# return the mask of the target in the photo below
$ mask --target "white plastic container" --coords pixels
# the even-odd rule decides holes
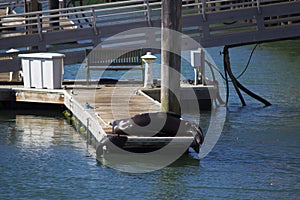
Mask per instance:
[[[62,87],[63,62],[64,54],[54,53],[31,53],[29,54],[19,54],[19,58],[21,58],[22,67],[23,75],[24,87],[29,88],[37,88],[58,89]]]

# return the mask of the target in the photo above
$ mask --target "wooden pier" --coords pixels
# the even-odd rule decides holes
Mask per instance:
[[[143,92],[143,86],[129,83],[127,84],[116,85],[106,84],[94,86],[78,85],[72,85],[64,86],[64,89],[47,89],[25,88],[21,85],[11,85],[8,84],[0,86],[0,102],[5,105],[12,105],[26,103],[25,106],[38,104],[41,105],[52,105],[63,106],[68,110],[69,118],[73,118],[74,125],[79,132],[85,132],[87,141],[97,150],[97,156],[101,158],[103,151],[102,147],[105,142],[112,135],[112,121],[120,119],[129,118],[137,114],[160,111],[160,103]],[[126,136],[126,141],[124,148],[130,149],[143,147],[145,149],[150,148],[155,149],[160,148],[171,142],[180,145],[183,143],[192,142],[195,136],[183,136],[179,134],[179,136],[171,137],[142,137],[130,135]],[[207,87],[203,87],[203,91],[208,90]],[[190,90],[186,86],[183,90]]]

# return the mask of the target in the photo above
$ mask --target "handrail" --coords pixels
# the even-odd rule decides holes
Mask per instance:
[[[147,10],[146,14],[149,27],[153,26],[152,25],[151,18],[151,10],[149,2],[149,0],[144,0],[146,4]]]
[[[161,7],[161,3],[154,0],[128,0],[109,3],[97,4],[84,6],[32,12],[19,14],[14,14],[6,16],[0,16],[0,37],[7,37],[11,34],[39,34],[40,40],[42,40],[44,32],[56,32],[68,28],[92,28],[96,36],[100,34],[99,28],[114,24],[122,25],[131,22],[144,22],[151,26],[153,21],[160,19]],[[285,2],[291,2],[291,0],[247,0],[243,1],[223,0],[209,0],[193,1],[183,0],[183,16],[194,15],[202,15],[203,21],[207,21],[206,16],[211,13],[215,13],[235,10],[239,10],[247,8],[255,8],[258,10],[258,14],[261,14],[261,9],[262,7]],[[214,30],[217,34],[218,27],[212,26],[209,31]],[[237,24],[237,26],[231,28],[240,28],[244,25]],[[300,0],[292,0],[295,2],[299,2]],[[245,23],[245,27],[250,25]],[[229,24],[226,29],[230,28]],[[256,25],[254,21],[253,25]]]
[[[256,3],[258,11],[261,15],[261,13],[260,0],[257,0],[257,5]]]
[[[27,16],[48,15],[55,15],[59,13],[58,15],[63,15],[63,13],[85,13],[93,9],[96,12],[114,11],[118,14],[122,15],[123,14],[122,10],[131,9],[140,9],[141,12],[147,13],[147,20],[151,20],[151,7],[159,5],[162,3],[156,4],[158,3],[151,0],[132,0],[130,1],[125,1],[109,3],[84,6],[75,7],[69,8],[63,8],[59,9],[42,11],[38,11],[27,13],[10,15],[10,17],[22,17],[26,18]],[[239,9],[245,6],[252,7],[256,6],[260,10],[261,5],[266,3],[283,2],[278,0],[258,0],[239,2],[241,1],[217,0],[208,1],[206,0],[201,0],[201,2],[192,3],[188,2],[190,1],[182,0],[187,3],[182,8],[189,8],[192,6],[200,6],[203,17],[205,20],[205,12],[211,12],[216,11],[222,9],[222,10],[231,9]],[[6,17],[8,16],[0,16],[0,19]],[[80,12],[77,10],[81,10]]]

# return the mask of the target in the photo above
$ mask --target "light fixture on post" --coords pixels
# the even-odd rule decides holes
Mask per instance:
[[[150,53],[152,52],[148,52],[143,56],[141,57],[142,59],[145,63],[145,70],[144,87],[147,88],[152,88],[153,84],[153,78],[152,65],[155,61],[158,58]]]

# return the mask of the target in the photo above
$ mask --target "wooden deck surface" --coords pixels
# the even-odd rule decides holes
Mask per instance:
[[[129,118],[137,114],[148,112],[155,112],[160,111],[160,104],[139,92],[139,88],[134,86],[110,87],[103,86],[96,89],[77,89],[73,90],[74,96],[73,94],[74,99],[84,106],[88,102],[94,109],[86,109],[89,111],[97,113],[93,115],[99,122],[102,127],[106,133],[110,133],[112,129],[111,123],[117,119]]]
[[[4,72],[6,73],[0,73],[0,82],[3,81],[9,81],[10,75],[10,73],[8,72]]]

